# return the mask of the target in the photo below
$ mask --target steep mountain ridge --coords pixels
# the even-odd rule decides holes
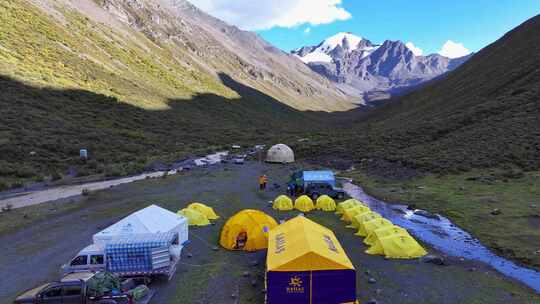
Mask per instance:
[[[340,33],[325,40],[317,46],[300,48],[291,52],[297,56],[315,71],[335,82],[345,91],[362,96],[368,101],[372,100],[373,92],[385,92],[384,97],[406,91],[413,87],[453,70],[467,60],[470,56],[452,59],[436,54],[432,54],[425,56],[416,56],[403,42],[386,40],[380,45],[373,44],[370,40],[356,36],[350,33]]]
[[[97,173],[112,176],[136,173],[155,160],[175,161],[192,154],[227,148],[232,144],[250,145],[299,136],[303,132],[325,127],[320,121],[299,110],[329,111],[351,109],[354,105],[326,79],[315,73],[293,56],[277,50],[253,33],[241,31],[201,12],[186,1],[152,0],[95,0],[30,0],[6,0],[0,2],[0,143],[0,191],[30,179],[38,180],[75,172],[80,176]],[[91,162],[83,163],[78,160],[78,152],[82,147],[90,150]]]
[[[238,96],[219,83],[218,73],[226,73],[241,82],[256,88],[297,109],[322,111],[347,110],[353,107],[344,95],[325,79],[300,64],[291,56],[278,51],[255,34],[241,31],[205,14],[184,0],[133,0],[127,1],[111,0],[49,1],[45,0],[17,1],[8,0],[3,5],[5,23],[14,27],[3,29],[5,40],[0,42],[12,55],[20,59],[10,61],[10,73],[0,71],[8,76],[15,76],[22,71],[29,74],[20,78],[24,80],[43,78],[42,69],[48,70],[52,76],[42,83],[64,87],[68,81],[70,85],[93,90],[99,87],[99,93],[115,96],[123,101],[150,107],[167,107],[163,102],[168,98],[183,97],[202,92],[213,92],[231,98]],[[92,65],[92,71],[108,74],[109,88],[106,84],[89,85],[79,80],[87,77],[84,71],[75,71],[69,66],[58,69],[52,66],[51,62],[62,63],[69,57],[74,61],[78,60],[85,65]],[[21,55],[31,44],[40,44],[39,48],[47,48],[46,54],[40,50],[32,50],[35,56],[47,59],[34,62],[27,61]],[[23,13],[28,18],[40,20],[36,23],[22,24],[15,22]],[[32,32],[31,37],[15,37],[24,32]],[[102,76],[98,76],[89,82],[98,82]],[[143,88],[152,94],[144,94],[138,88]],[[14,46],[14,40],[22,43]]]
[[[325,142],[323,147],[336,147],[329,151],[359,160],[366,159],[381,159],[412,168],[445,173],[470,170],[474,168],[517,167],[526,170],[540,170],[540,73],[540,16],[535,16],[476,54],[458,68],[441,79],[432,82],[422,88],[397,99],[367,116],[360,117],[349,127],[351,132],[333,138],[332,143]]]

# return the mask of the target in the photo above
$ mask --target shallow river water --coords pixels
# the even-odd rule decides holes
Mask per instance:
[[[343,189],[353,198],[360,200],[368,205],[372,210],[377,212],[387,219],[400,226],[406,229],[419,239],[440,251],[452,256],[483,262],[491,266],[501,273],[519,281],[539,292],[540,292],[540,272],[527,268],[519,266],[513,262],[496,255],[468,233],[456,226],[448,219],[442,216],[438,215],[434,217],[422,211],[416,210],[409,210],[406,205],[389,204],[370,196],[364,192],[362,188],[349,182],[343,182]]]

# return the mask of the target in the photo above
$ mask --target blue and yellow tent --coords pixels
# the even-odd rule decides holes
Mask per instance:
[[[356,303],[356,275],[354,267],[332,231],[302,216],[298,216],[286,222],[271,230],[269,234],[269,244],[267,258],[266,286],[267,290],[267,304],[298,303],[313,304],[322,303],[329,304]]]

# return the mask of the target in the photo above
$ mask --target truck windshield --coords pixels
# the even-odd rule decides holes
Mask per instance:
[[[85,255],[81,255],[72,260],[71,265],[73,266],[86,265],[87,263],[87,256]]]

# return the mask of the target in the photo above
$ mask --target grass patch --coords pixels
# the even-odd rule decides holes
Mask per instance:
[[[540,171],[521,173],[518,178],[508,179],[498,169],[488,171],[475,171],[463,174],[442,176],[430,175],[403,181],[398,181],[378,178],[358,172],[348,174],[369,193],[374,196],[389,202],[399,202],[408,204],[420,209],[424,209],[434,213],[439,213],[451,219],[455,224],[468,231],[486,245],[501,255],[520,262],[538,270],[540,269],[540,231],[535,224],[535,219],[540,217]],[[492,214],[495,209],[501,210],[499,215]]]

